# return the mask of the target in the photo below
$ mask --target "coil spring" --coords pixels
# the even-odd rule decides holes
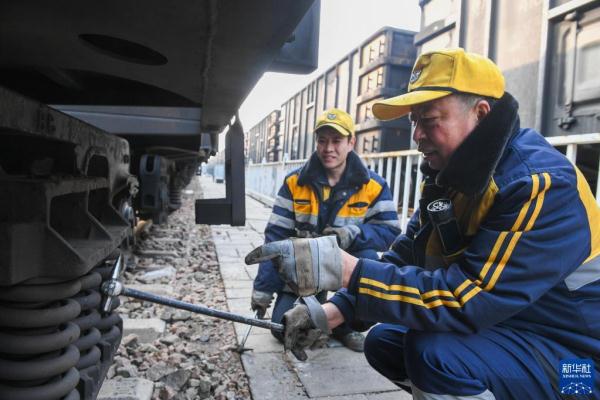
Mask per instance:
[[[100,342],[101,336],[99,330],[95,327],[101,318],[100,314],[98,310],[101,302],[101,294],[95,289],[101,284],[102,278],[99,273],[93,272],[81,278],[81,291],[72,298],[78,302],[81,307],[81,313],[73,322],[79,326],[81,333],[79,338],[74,344],[80,352],[80,358],[77,364],[77,368],[81,370],[89,367],[97,363],[100,359],[100,348],[96,345]]]
[[[102,300],[99,289],[102,281],[110,277],[111,266],[102,266],[82,277],[71,281],[47,284],[22,284],[0,290],[0,399],[23,400],[71,400],[95,398],[122,336],[122,321],[118,314],[113,312],[106,313],[100,312]],[[113,306],[113,311],[119,304],[118,300]]]
[[[169,190],[169,206],[171,210],[176,210],[180,208],[182,204],[182,190],[174,185],[171,185],[170,189]]]
[[[79,348],[81,355],[77,365],[80,375],[80,382],[78,387],[84,399],[94,399],[107,370],[112,362],[112,358],[118,347],[122,334],[122,321],[118,314],[112,311],[120,305],[118,301],[114,302],[110,313],[102,313],[102,298],[100,294],[100,288],[102,281],[109,279],[112,268],[112,263],[95,268],[90,274],[82,277],[82,291],[74,298],[80,303],[82,311],[76,321],[82,332],[80,339],[74,344]]]
[[[80,336],[80,328],[72,322],[81,312],[80,304],[69,298],[81,290],[81,281],[77,279],[72,281],[40,285],[19,285],[0,291],[0,398],[15,400],[50,400],[62,398],[75,399],[80,398],[76,388],[80,376],[76,366],[80,356],[79,351],[73,344]]]

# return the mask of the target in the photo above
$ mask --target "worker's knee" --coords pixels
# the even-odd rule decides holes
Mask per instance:
[[[364,346],[364,353],[367,360],[372,366],[377,369],[373,364],[378,362],[376,361],[381,358],[381,355],[383,351],[384,343],[381,343],[382,333],[381,325],[376,325],[370,330],[365,339]]]
[[[407,375],[414,386],[426,392],[459,395],[482,393],[486,388],[477,378],[473,378],[459,356],[463,348],[459,334],[444,332],[411,331],[406,334],[405,341],[405,364],[407,368]]]
[[[403,348],[404,336],[406,329],[400,326],[385,324],[380,324],[373,327],[369,332],[365,340],[364,347],[364,351],[367,361],[374,369],[394,382],[398,381],[402,381],[406,379],[406,374],[404,365]]]
[[[446,351],[449,346],[447,333],[418,331],[410,330],[405,337],[405,359],[407,366],[407,372],[410,378],[418,380],[422,377],[429,376],[436,371],[443,367],[444,362],[448,361]]]

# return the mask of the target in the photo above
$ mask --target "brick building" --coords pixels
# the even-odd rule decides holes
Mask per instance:
[[[377,121],[372,117],[371,106],[376,100],[393,96],[406,91],[411,69],[416,57],[416,50],[413,44],[415,32],[386,27],[375,33],[359,46],[293,96],[283,104],[280,111],[274,111],[248,131],[248,158],[255,163],[260,162],[264,159],[268,161],[279,161],[285,158],[290,160],[307,158],[315,148],[313,129],[316,117],[326,109],[336,107],[347,111],[355,118],[357,137],[356,152],[366,153],[399,150],[410,148],[410,124],[406,118],[388,122]]]

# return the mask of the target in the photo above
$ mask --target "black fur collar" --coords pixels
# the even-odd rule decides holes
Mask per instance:
[[[497,101],[490,112],[476,127],[451,156],[446,167],[437,173],[436,184],[445,187],[449,187],[467,195],[479,195],[485,191],[511,137],[520,127],[518,115],[518,102],[506,91],[502,98]],[[427,166],[424,172],[429,172]]]
[[[341,187],[350,186],[362,185],[368,182],[370,178],[368,170],[364,165],[358,155],[352,150],[348,155],[346,162],[347,164],[341,179],[337,186]],[[298,181],[299,185],[304,186],[308,184],[317,182],[327,184],[327,179],[325,170],[315,151],[310,158],[300,171]]]

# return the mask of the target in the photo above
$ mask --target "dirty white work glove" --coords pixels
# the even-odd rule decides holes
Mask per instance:
[[[296,238],[313,238],[321,236],[315,232],[310,231],[306,230],[302,230],[296,229]]]
[[[311,239],[288,239],[265,244],[251,251],[245,258],[246,264],[253,264],[272,259],[282,280],[291,288],[294,293],[300,296],[311,296],[324,290],[335,291],[342,287],[342,264],[341,251],[334,236],[325,236]]]
[[[310,348],[312,349],[324,346],[328,339],[329,331],[327,323],[327,318],[323,310],[321,305],[313,295],[309,297],[301,298],[296,302],[294,307],[286,312],[283,316],[282,321],[284,325],[284,346],[285,350],[290,350],[298,360],[303,361],[307,359],[305,349]]]
[[[360,232],[360,227],[353,225],[349,225],[344,227],[326,227],[322,232],[323,235],[335,235],[340,248],[345,250],[349,248],[352,244],[357,236]]]
[[[257,318],[262,319],[266,313],[266,311],[270,306],[273,299],[273,294],[253,289],[251,297],[251,309],[257,313]]]

